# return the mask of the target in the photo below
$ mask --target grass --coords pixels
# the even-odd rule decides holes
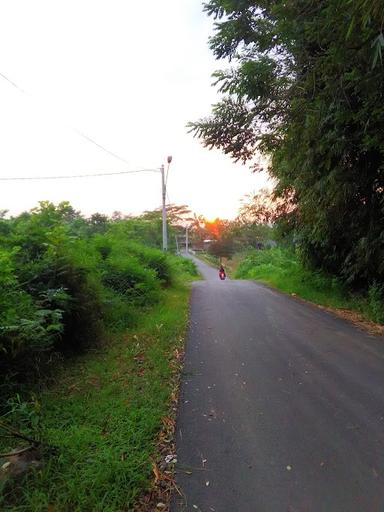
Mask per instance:
[[[346,309],[356,311],[369,320],[379,323],[384,323],[384,306],[380,287],[372,286],[366,296],[351,293],[338,279],[322,272],[318,272],[305,268],[293,251],[283,247],[277,247],[269,249],[250,251],[239,262],[235,272],[235,278],[254,279],[263,282],[289,294],[295,294],[307,300],[320,305],[337,309]]]
[[[208,264],[212,266],[218,267],[220,264],[220,258],[209,253],[205,251],[199,251],[199,252],[195,254],[195,256]]]
[[[155,452],[156,437],[161,427],[161,418],[168,413],[174,368],[172,362],[174,352],[182,347],[187,320],[189,290],[184,286],[178,285],[165,291],[162,303],[143,316],[134,330],[114,335],[103,347],[80,358],[63,368],[57,378],[57,383],[34,397],[33,404],[42,410],[38,413],[42,439],[50,445],[57,447],[57,453],[46,454],[43,469],[30,472],[23,481],[12,481],[12,486],[3,482],[3,493],[0,499],[0,509],[6,511],[54,512],[59,511],[78,512],[97,511],[110,512],[131,510],[137,498],[149,484],[152,458]]]

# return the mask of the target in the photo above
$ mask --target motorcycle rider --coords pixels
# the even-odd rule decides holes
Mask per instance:
[[[223,275],[225,278],[226,276],[225,270],[222,264],[221,264],[219,268],[219,275]]]

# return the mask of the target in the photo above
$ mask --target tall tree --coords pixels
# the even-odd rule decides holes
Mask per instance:
[[[384,5],[382,0],[268,0],[210,0],[203,5],[206,12],[215,18],[215,34],[210,41],[210,47],[218,59],[230,59],[232,68],[214,73],[216,84],[225,97],[214,108],[210,117],[190,124],[191,130],[202,139],[205,146],[219,148],[236,160],[251,163],[258,151],[271,155],[270,172],[277,182],[275,194],[287,200],[289,207],[284,213],[285,229],[294,229],[304,257],[314,264],[342,276],[346,281],[359,285],[384,279],[384,78],[382,58],[384,43],[382,29],[384,22]]]

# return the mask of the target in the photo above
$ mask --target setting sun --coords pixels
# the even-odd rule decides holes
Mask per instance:
[[[210,224],[214,224],[218,219],[220,217],[216,216],[211,216],[207,217],[204,217],[206,223]]]

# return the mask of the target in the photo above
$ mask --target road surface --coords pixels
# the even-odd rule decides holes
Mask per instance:
[[[194,283],[192,291],[190,324],[182,382],[177,428],[177,484],[184,496],[174,495],[171,512],[384,512],[384,339],[364,333],[345,321],[315,307],[251,281],[219,280],[217,271],[200,262],[199,267],[205,279]]]

